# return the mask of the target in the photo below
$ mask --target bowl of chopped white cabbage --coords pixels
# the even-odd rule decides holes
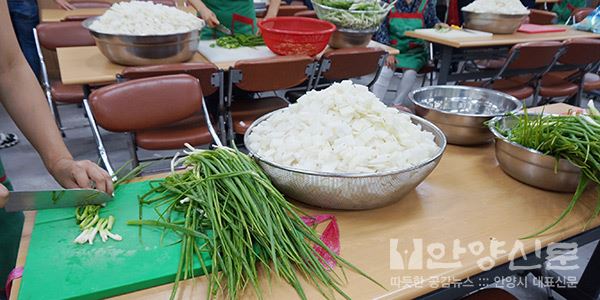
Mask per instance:
[[[114,3],[103,15],[86,19],[82,25],[89,30],[102,54],[114,63],[133,66],[175,63],[189,60],[197,51],[199,39],[199,31],[204,27],[204,21],[191,14],[176,8],[144,1]]]
[[[511,34],[515,32],[525,20],[529,14],[529,10],[518,0],[477,0],[462,8],[464,23],[464,27],[476,30],[499,34]]]
[[[289,198],[323,208],[353,210],[377,208],[393,203],[401,199],[423,181],[439,163],[446,146],[446,139],[441,130],[425,119],[387,107],[382,103],[364,86],[356,85],[348,80],[320,91],[311,91],[299,99],[297,103],[263,116],[254,122],[245,134],[244,141],[247,149],[269,176],[277,188]]]

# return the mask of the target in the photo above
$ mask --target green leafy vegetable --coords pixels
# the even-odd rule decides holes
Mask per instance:
[[[315,9],[320,19],[334,23],[338,28],[358,30],[374,30],[378,28],[389,11],[393,6],[396,1],[382,6],[379,1],[369,0],[315,0],[316,5]]]
[[[254,47],[264,45],[264,39],[260,36],[249,34],[236,34],[229,36],[224,36],[217,39],[215,45],[223,48],[232,49],[242,47]],[[213,47],[214,43],[209,46]]]
[[[325,249],[341,267],[346,267],[374,281],[360,270],[330,250],[319,238],[315,230],[304,223],[299,216],[296,208],[277,191],[261,168],[248,156],[232,148],[220,147],[214,150],[192,150],[186,158],[174,160],[173,166],[186,166],[185,172],[173,173],[155,185],[151,192],[140,198],[140,205],[151,205],[159,214],[159,220],[143,220],[141,213],[139,220],[129,221],[130,225],[158,227],[181,235],[181,254],[174,287],[171,298],[175,298],[179,281],[195,276],[194,265],[197,260],[209,280],[209,297],[221,292],[231,299],[237,299],[240,292],[250,285],[254,288],[258,297],[262,295],[259,283],[259,268],[269,274],[274,273],[292,285],[302,300],[307,298],[300,282],[299,276],[305,277],[312,284],[327,298],[334,298],[334,291],[348,299],[340,287],[344,281],[339,273],[322,265],[322,259],[311,245],[315,244]],[[213,271],[204,264],[203,256],[211,257]]]
[[[508,130],[495,128],[511,141],[551,156],[556,157],[558,164],[558,159],[566,159],[581,170],[581,178],[576,191],[570,203],[556,221],[535,233],[524,238],[531,238],[543,234],[564,219],[572,210],[590,182],[600,185],[600,115],[591,103],[589,114],[559,116],[555,115],[541,115],[533,117],[528,115],[526,109],[523,115],[514,115],[518,122],[514,127]],[[600,211],[600,187],[597,205],[591,217],[596,217]],[[586,225],[590,223],[591,219]]]

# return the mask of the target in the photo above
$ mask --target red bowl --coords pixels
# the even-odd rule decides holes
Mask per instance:
[[[329,22],[313,18],[299,17],[276,17],[274,18],[266,19],[258,23],[261,33],[268,48],[275,53],[279,55],[305,55],[314,56],[324,50],[328,43],[332,33],[336,30],[335,25]]]

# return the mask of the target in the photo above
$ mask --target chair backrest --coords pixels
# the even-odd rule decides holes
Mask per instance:
[[[94,0],[73,0],[68,2],[74,7],[78,9],[87,8],[107,8],[111,7],[112,3],[104,1]]]
[[[386,53],[384,50],[378,48],[359,47],[355,48],[347,48],[329,51],[322,56],[317,80],[321,77],[328,80],[337,81],[366,75],[376,73],[383,64]]]
[[[529,19],[529,23],[534,24],[542,25],[546,25],[553,24],[553,21],[557,18],[557,14],[556,13],[544,10],[534,9],[530,9]]]
[[[81,22],[88,18],[93,17],[98,15],[68,15],[70,16],[66,16],[63,20],[62,18],[61,22],[70,22],[77,21]]]
[[[183,63],[147,66],[135,67],[126,67],[118,77],[127,80],[128,80],[167,75],[180,74],[187,74],[193,76],[199,80],[203,95],[207,96],[215,93],[218,89],[218,85],[212,84],[215,82],[213,78],[220,70],[213,64],[192,62],[194,63]]]
[[[277,16],[294,16],[295,13],[308,10],[308,6],[301,4],[291,4],[289,5],[281,5],[277,13]]]
[[[573,12],[573,17],[576,23],[578,23],[584,20],[594,9],[595,8],[591,8],[587,8],[574,9],[576,10]]]
[[[230,83],[243,90],[254,92],[271,91],[290,88],[301,84],[311,77],[314,71],[314,59],[308,56],[282,56],[280,57],[252,60],[244,60],[238,61],[230,71]]]
[[[42,47],[53,51],[60,47],[95,46],[95,41],[87,29],[83,27],[81,22],[72,21],[74,22],[55,22],[39,24],[36,28],[39,42]]]
[[[192,116],[202,110],[202,94],[198,79],[186,74],[178,74],[132,80],[103,87],[92,92],[89,99],[93,115],[98,125],[110,131],[119,132],[129,132],[146,129],[163,127]]]
[[[564,53],[559,57],[558,61],[563,64],[568,65],[573,65],[584,66],[596,63],[596,62],[600,61],[600,40],[592,39],[571,39],[573,40],[568,40],[563,43],[564,47]]]
[[[517,44],[511,48],[509,55],[509,59],[507,62],[507,69],[535,69],[547,67],[554,62],[557,55],[562,46],[562,43],[553,41],[547,41],[543,42],[532,42]]]

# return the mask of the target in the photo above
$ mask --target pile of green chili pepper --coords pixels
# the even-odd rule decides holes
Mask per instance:
[[[566,159],[581,170],[581,177],[577,188],[569,204],[556,221],[537,232],[524,238],[529,238],[537,236],[552,228],[567,216],[581,197],[588,185],[592,182],[598,184],[598,200],[592,214],[585,227],[600,214],[600,113],[594,106],[592,101],[590,101],[588,114],[559,116],[555,115],[540,115],[533,117],[527,114],[526,109],[524,114],[513,116],[518,119],[518,124],[509,130],[496,129],[510,140],[523,146],[557,158],[557,164],[559,159]]]
[[[242,47],[253,47],[265,45],[263,38],[261,36],[250,34],[235,34],[228,36],[224,36],[217,39],[215,43],[210,45],[211,47],[218,46],[222,48],[232,49]]]
[[[179,281],[196,276],[193,265],[199,261],[202,273],[207,274],[209,281],[209,297],[222,294],[231,299],[236,299],[247,286],[251,285],[260,299],[262,295],[259,282],[259,269],[264,270],[270,279],[271,272],[291,284],[302,299],[306,299],[299,277],[303,277],[317,288],[324,297],[332,299],[335,291],[345,298],[349,298],[341,289],[345,276],[342,268],[346,267],[374,281],[363,272],[330,250],[319,238],[318,234],[301,220],[297,210],[272,184],[267,176],[251,158],[235,149],[220,147],[213,150],[191,150],[186,158],[174,160],[171,167],[184,166],[186,171],[174,172],[163,180],[155,182],[151,191],[140,198],[140,220],[128,221],[130,225],[159,227],[168,232],[176,232],[181,238],[181,254],[171,299],[175,297]],[[312,246],[318,245],[327,251],[342,269],[342,274],[332,268],[323,265],[323,259]],[[151,206],[160,214],[157,220],[143,220],[141,209],[143,205]],[[211,259],[210,270],[202,258],[207,256]]]

